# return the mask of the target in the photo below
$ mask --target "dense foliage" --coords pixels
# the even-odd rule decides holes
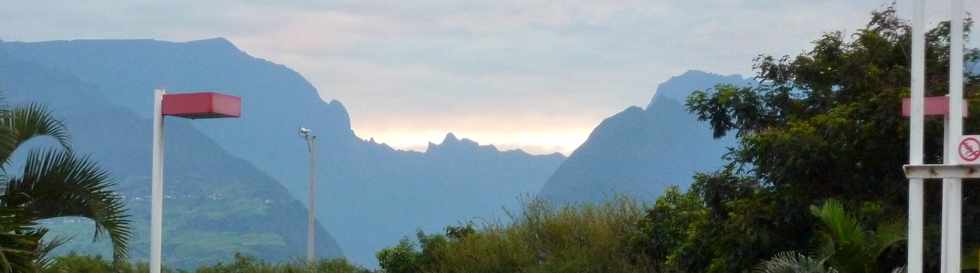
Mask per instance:
[[[676,237],[689,238],[677,247],[655,248],[654,253],[670,253],[676,260],[668,263],[669,271],[696,272],[748,272],[762,260],[784,251],[812,252],[826,241],[826,234],[819,233],[821,216],[810,213],[809,207],[829,198],[839,199],[848,210],[860,212],[854,220],[865,226],[874,227],[905,217],[908,183],[899,167],[908,161],[908,123],[900,114],[901,99],[908,96],[910,79],[909,64],[910,27],[896,17],[894,8],[874,13],[869,24],[848,37],[838,31],[825,34],[813,43],[813,49],[794,57],[759,56],[755,65],[757,83],[752,86],[717,86],[714,90],[698,91],[688,98],[687,107],[702,120],[710,122],[717,137],[734,133],[740,141],[727,156],[728,166],[716,172],[698,175],[690,193],[703,201],[707,216],[690,223],[685,232]],[[949,23],[944,23],[927,33],[927,95],[944,95],[948,87]],[[904,247],[864,250],[850,259],[860,259],[864,266],[844,265],[851,262],[831,259],[837,268],[849,272],[887,272],[904,264]],[[980,223],[977,191],[968,184],[964,204],[964,250],[972,257],[980,238],[980,230],[969,228]],[[939,184],[929,184],[928,189],[927,241],[936,242],[939,219]],[[941,121],[930,120],[927,125],[927,161],[936,162],[940,157]],[[968,74],[965,93],[971,102],[976,102],[979,78]],[[975,106],[965,125],[967,133],[980,129]],[[928,258],[926,271],[938,271],[938,258]],[[938,257],[937,244],[927,244],[927,257]],[[967,52],[967,63],[975,64],[980,54],[973,50]],[[658,221],[658,212],[652,211],[649,219]],[[837,245],[839,251],[852,245]],[[870,206],[876,213],[865,213]]]
[[[627,199],[619,199],[605,204],[557,207],[541,201],[528,202],[521,214],[513,216],[510,224],[489,224],[478,229],[471,226],[449,227],[444,234],[434,235],[418,234],[418,248],[412,241],[404,240],[396,246],[385,249],[378,253],[380,265],[386,273],[435,272],[477,273],[482,272],[648,272],[651,268],[646,258],[636,250],[638,238],[642,238],[640,223],[643,217],[643,207]]]

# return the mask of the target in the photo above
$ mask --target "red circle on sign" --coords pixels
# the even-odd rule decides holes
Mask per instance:
[[[959,148],[959,154],[961,159],[968,162],[976,161],[980,156],[980,142],[977,138],[971,137],[967,137],[960,141]]]

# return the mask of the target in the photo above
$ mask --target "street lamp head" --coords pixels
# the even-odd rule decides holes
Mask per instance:
[[[311,134],[311,130],[307,128],[303,127],[300,127],[299,130],[299,135],[303,137],[309,137]]]

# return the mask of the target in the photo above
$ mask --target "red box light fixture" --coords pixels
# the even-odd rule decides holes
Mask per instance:
[[[225,118],[236,118],[241,116],[241,97],[226,95],[214,92],[200,92],[198,93],[190,93],[164,94],[162,101],[162,115],[194,119]]]

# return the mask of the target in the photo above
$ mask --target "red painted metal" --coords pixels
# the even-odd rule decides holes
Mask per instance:
[[[924,116],[944,116],[949,113],[949,98],[946,96],[936,96],[932,97],[924,97]],[[911,114],[911,103],[910,98],[903,98],[902,105],[902,113],[903,117],[909,117]],[[964,117],[968,116],[968,104],[963,104],[963,115]]]
[[[213,92],[202,92],[198,93],[164,94],[162,104],[162,114],[166,116],[173,116],[194,119],[221,118],[236,118],[241,116],[241,98],[239,97],[221,94]]]

